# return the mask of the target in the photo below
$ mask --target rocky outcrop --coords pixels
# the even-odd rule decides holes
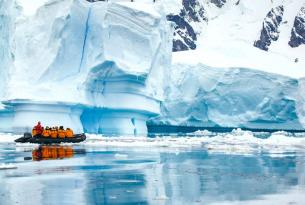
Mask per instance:
[[[218,8],[222,8],[226,2],[226,0],[211,0],[211,3],[215,4]]]
[[[182,17],[179,15],[168,15],[167,17],[168,21],[170,21],[174,22],[174,30],[173,49],[174,53],[176,51],[182,51],[191,49],[195,49],[196,47],[195,41],[197,41],[197,36],[191,25]]]
[[[296,17],[294,23],[291,33],[291,37],[289,43],[290,46],[293,47],[297,47],[301,45],[301,44],[305,44],[305,7],[302,7],[299,13]]]
[[[197,0],[183,0],[182,3],[183,8],[181,10],[179,14],[169,14],[167,17],[168,21],[174,22],[174,28],[173,51],[181,51],[185,50],[196,49],[197,34],[198,36],[202,29],[195,30],[192,24],[201,24],[208,21],[205,10],[202,4]],[[200,26],[197,27],[200,28]]]
[[[277,41],[279,37],[279,27],[282,21],[282,19],[284,11],[284,7],[283,6],[279,6],[274,8],[267,14],[267,15],[264,20],[263,25],[263,27],[261,31],[260,39],[254,42],[254,46],[263,50],[268,51],[268,47],[270,46],[272,41]]]

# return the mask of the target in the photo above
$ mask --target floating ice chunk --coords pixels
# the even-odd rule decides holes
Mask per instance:
[[[127,159],[128,157],[128,155],[126,154],[115,154],[115,156],[113,156],[117,159]]]
[[[17,169],[17,166],[15,164],[7,163],[4,163],[0,164],[0,170],[13,169]]]

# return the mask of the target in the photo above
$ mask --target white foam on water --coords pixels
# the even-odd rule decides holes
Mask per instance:
[[[203,131],[201,136],[199,131],[196,131],[195,135],[179,137],[175,136],[167,136],[151,138],[143,137],[127,137],[123,136],[117,137],[109,137],[97,135],[88,135],[87,140],[82,144],[89,146],[125,147],[131,147],[135,148],[139,147],[158,148],[203,148],[211,152],[220,152],[244,154],[255,152],[262,152],[273,153],[275,157],[277,154],[298,151],[305,151],[305,134],[301,134],[297,137],[291,136],[291,133],[281,132],[272,133],[271,136],[265,139],[256,137],[254,135],[251,131],[243,131],[238,129],[229,133],[217,134]]]
[[[278,132],[271,134],[271,136],[267,138],[261,138],[255,137],[253,132],[249,131],[244,131],[237,129],[229,133],[215,134],[217,133],[202,132],[203,136],[197,131],[195,135],[189,136],[166,136],[151,138],[143,136],[121,136],[113,137],[91,134],[87,134],[87,141],[80,143],[81,146],[92,147],[116,147],[120,148],[124,147],[129,148],[151,148],[174,149],[203,149],[212,152],[221,152],[233,154],[250,154],[256,152],[262,152],[271,153],[275,156],[279,156],[279,154],[283,153],[299,151],[305,151],[305,133],[296,136],[285,132]],[[0,134],[0,143],[12,143],[17,138],[21,135],[4,134]],[[27,143],[25,144],[17,143],[17,148],[27,147],[32,146]]]
[[[17,169],[17,166],[14,164],[7,163],[4,163],[0,164],[0,170],[13,169]]]
[[[14,142],[14,140],[21,137],[23,135],[16,135],[9,133],[0,133],[0,143],[10,143]]]

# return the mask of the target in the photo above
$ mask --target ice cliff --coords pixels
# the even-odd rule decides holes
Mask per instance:
[[[53,0],[42,2],[36,1],[31,3],[19,0],[9,2],[1,5],[1,12],[8,12],[7,7],[12,6],[18,15],[11,13],[4,16],[0,23],[6,25],[14,27],[14,31],[3,33],[13,44],[4,43],[0,48],[5,54],[4,58],[8,59],[10,54],[6,50],[12,50],[12,66],[5,61],[0,65],[11,72],[4,94],[5,98],[4,104],[13,108],[11,128],[15,131],[28,130],[39,119],[47,125],[62,124],[67,127],[72,127],[77,132],[85,131],[89,132],[113,134],[146,134],[146,118],[159,114],[159,102],[163,96],[162,85],[166,75],[161,74],[170,66],[171,58],[171,35],[172,31],[160,4],[124,3],[111,3],[101,2],[91,3],[80,0]],[[15,17],[14,21],[7,23],[11,17]]]
[[[250,69],[240,68],[219,68],[211,67],[201,64],[195,66],[179,64],[176,64],[171,67],[176,72],[169,77],[166,89],[166,97],[161,107],[161,116],[150,121],[149,125],[167,125],[184,126],[207,127],[238,127],[254,129],[280,129],[303,130],[305,125],[304,122],[304,81],[283,76]]]

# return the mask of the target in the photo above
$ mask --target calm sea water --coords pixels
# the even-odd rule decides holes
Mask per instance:
[[[174,149],[136,148],[87,146],[83,145],[71,146],[51,146],[37,147],[17,146],[13,143],[0,143],[0,205],[21,204],[158,204],[274,204],[305,204],[305,154],[301,152],[293,152],[277,154],[260,153],[248,154],[239,154],[213,153],[205,149]]]

